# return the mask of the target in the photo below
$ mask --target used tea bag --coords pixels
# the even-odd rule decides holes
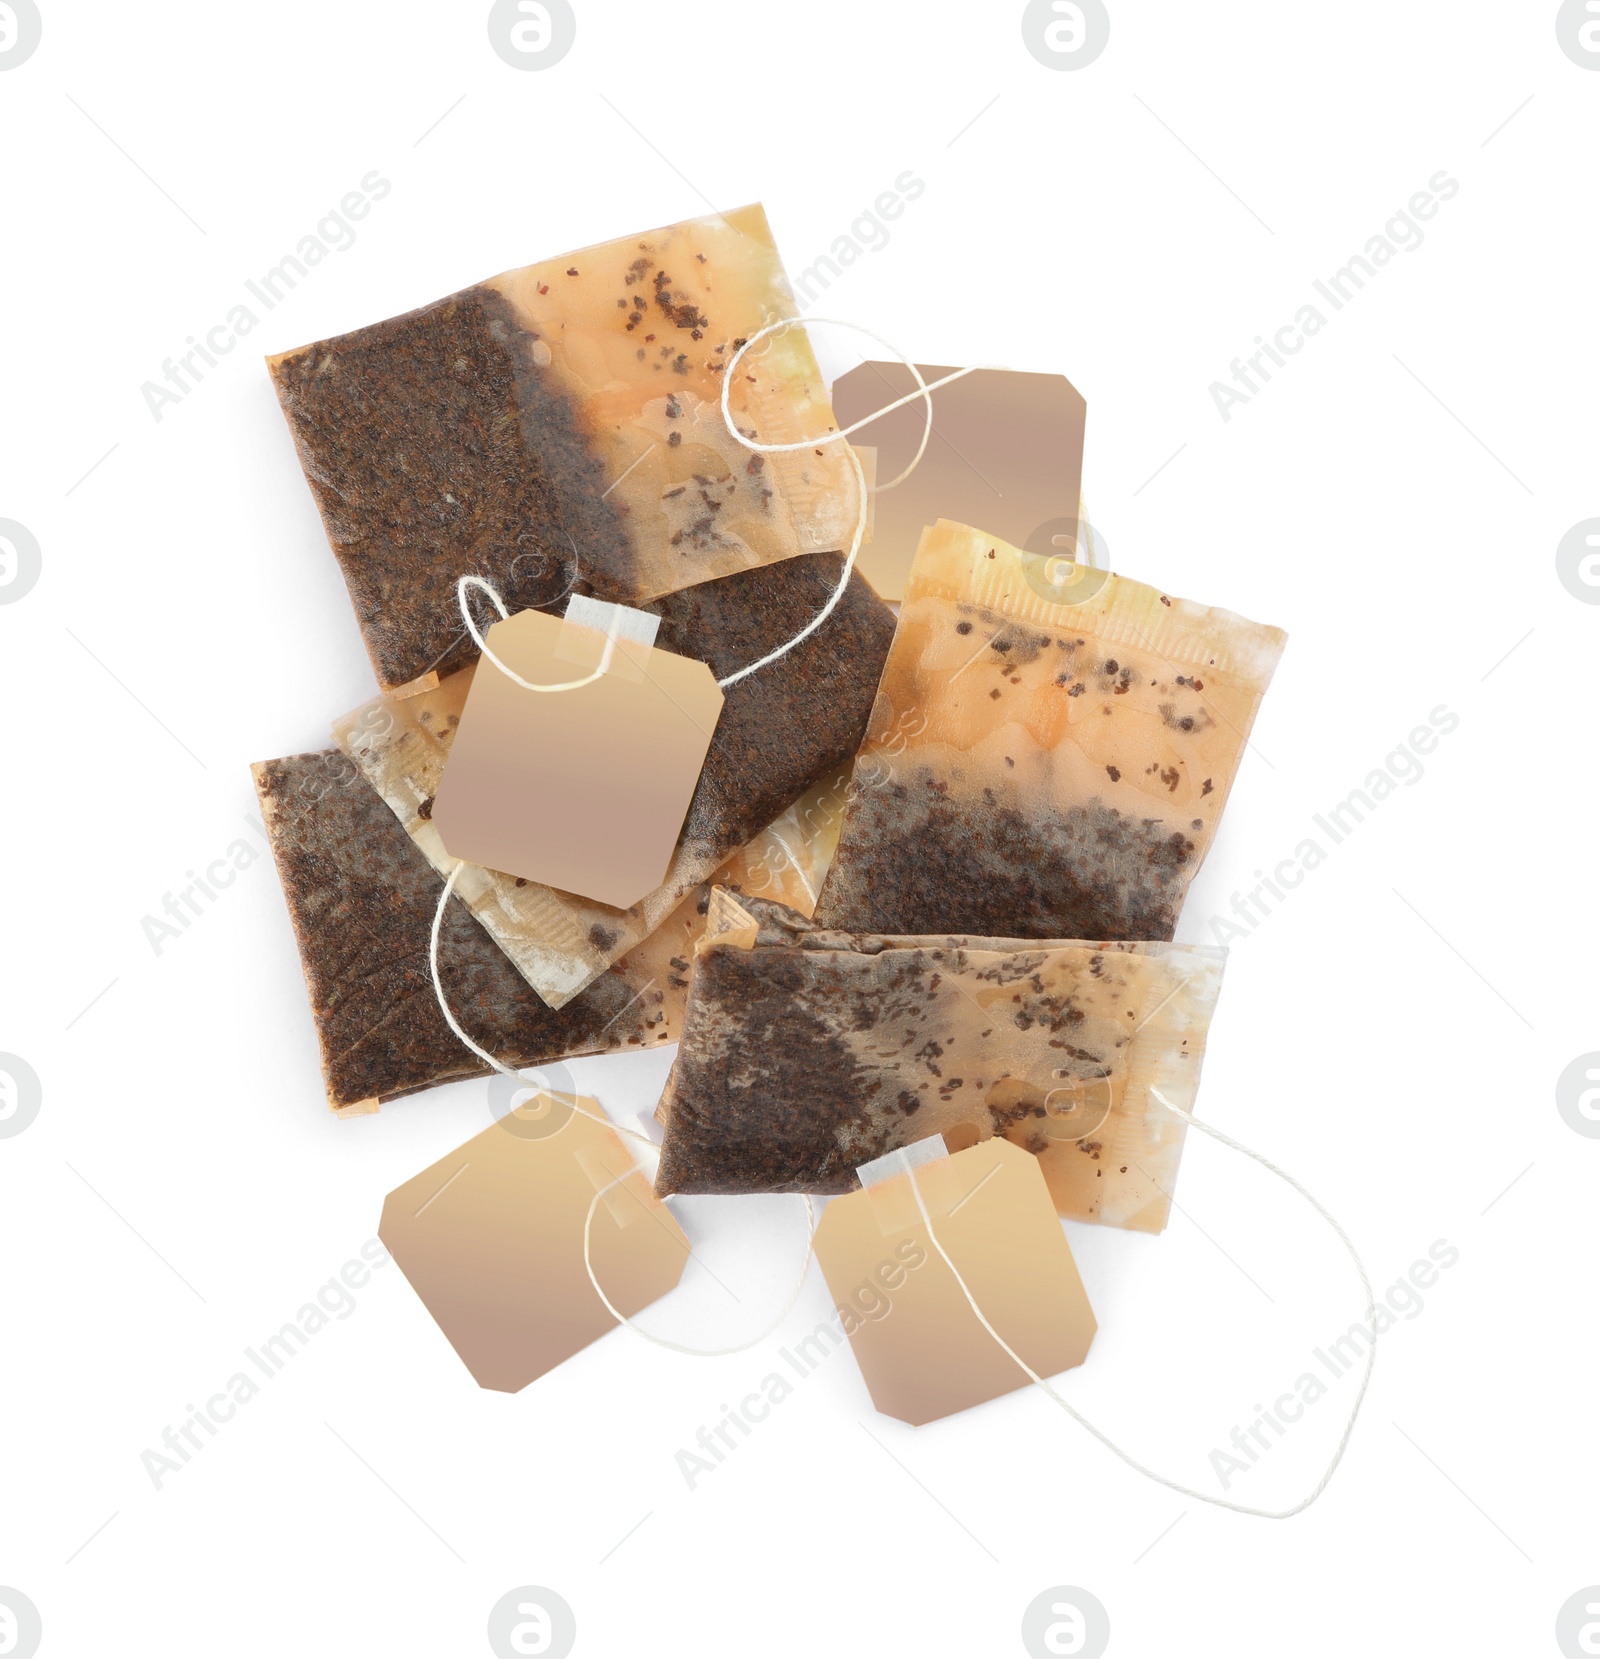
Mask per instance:
[[[1079,568],[1076,581],[1057,587],[1061,559],[1018,549],[966,526],[943,521],[923,534],[866,742],[858,758],[840,845],[816,912],[821,925],[908,934],[943,930],[1042,938],[1170,940],[1189,884],[1209,848],[1255,715],[1284,643],[1284,633],[1114,575]]]
[[[617,1326],[584,1267],[584,1228],[591,1209],[590,1254],[595,1277],[619,1312],[630,1318],[678,1284],[691,1247],[673,1216],[655,1197],[629,1151],[592,1098],[540,1094],[387,1195],[378,1235],[480,1387],[514,1393]]]
[[[665,885],[628,911],[617,911],[470,863],[463,867],[454,891],[521,974],[553,1008],[563,1006],[616,961],[655,933],[690,893],[704,894],[703,883],[674,874]],[[455,865],[431,819],[434,798],[474,669],[448,677],[437,689],[405,698],[379,696],[333,724],[333,736],[439,874],[446,877]],[[810,915],[839,835],[847,772],[812,789],[715,872],[720,885],[776,900]],[[571,953],[546,943],[549,938],[573,940]],[[674,971],[674,978],[688,970],[686,959]]]
[[[1041,1376],[1047,1377],[1084,1363],[1097,1326],[1069,1247],[1035,1160],[1001,1139],[949,1155],[937,1135],[860,1170],[863,1188],[826,1206],[813,1246],[877,1411],[914,1425],[933,1421],[1029,1385],[1030,1379],[985,1330],[935,1244],[951,1258],[994,1330]],[[863,1286],[871,1293],[866,1317],[861,1317]]]
[[[940,517],[981,523],[1015,544],[1051,554],[1059,551],[1053,537],[1064,536],[1068,558],[1077,530],[1086,416],[1085,399],[1063,375],[979,368],[933,393],[936,415],[921,463],[905,482],[874,497],[873,541],[861,553],[859,565],[882,598],[901,600],[923,528]],[[842,376],[831,387],[835,418],[846,428],[916,389],[908,364],[868,360]],[[926,408],[920,399],[879,418],[866,428],[886,476],[893,477],[914,457],[926,431]],[[950,367],[917,366],[926,383],[957,372]]]
[[[414,312],[269,359],[275,386],[346,581],[380,684],[389,689],[464,666],[478,654],[457,613],[454,584],[465,573],[487,578],[512,611],[548,605],[578,585],[604,599],[631,604],[752,567],[849,546],[858,506],[851,461],[840,443],[771,456],[751,454],[727,431],[719,405],[724,367],[748,335],[797,311],[761,207],[752,206],[608,243],[506,273]],[[823,381],[802,327],[766,338],[740,362],[729,403],[740,430],[764,443],[792,442],[835,429]]]
[[[342,753],[332,750],[260,763],[253,768],[261,807],[293,923],[317,1029],[329,1106],[341,1113],[375,1112],[380,1102],[489,1070],[454,1036],[439,1009],[428,968],[429,934],[443,883],[392,813]],[[560,1011],[546,1006],[460,903],[448,906],[441,935],[440,975],[458,1018],[484,1046],[512,1067],[535,1066],[565,1057],[667,1043],[677,1037],[691,947],[703,924],[704,895],[692,892],[651,938]]]
[[[1192,1109],[1226,953],[1214,948],[1151,942],[1034,941],[953,936],[890,937],[823,930],[778,904],[717,889],[696,957],[678,1055],[659,1113],[666,1127],[657,1187],[661,1193],[844,1192],[855,1186],[857,1166],[935,1133],[958,1149],[998,1134],[1034,1155],[1061,1215],[1159,1233],[1166,1223],[1186,1125],[1150,1097],[1153,1088],[1184,1110]]]
[[[723,695],[706,664],[653,647],[659,618],[644,612],[575,597],[564,621],[538,611],[524,611],[494,624],[486,636],[491,657],[532,686],[566,686],[565,691],[530,691],[489,660],[480,660],[438,790],[433,819],[451,856],[624,908],[662,885],[723,705]]]
[[[663,919],[740,848],[751,847],[742,871],[730,871],[723,880],[811,912],[838,832],[837,781],[861,743],[894,619],[863,581],[854,577],[838,607],[818,631],[781,659],[726,688],[724,706],[664,884],[626,911],[505,875],[469,867],[456,890],[548,1004],[560,1008],[660,926]],[[705,662],[720,677],[757,660],[803,627],[838,583],[841,562],[831,554],[795,559],[667,596],[648,607],[662,618],[656,645]],[[454,866],[432,821],[434,800],[475,669],[468,669],[413,697],[379,697],[335,723],[334,735],[442,875]]]

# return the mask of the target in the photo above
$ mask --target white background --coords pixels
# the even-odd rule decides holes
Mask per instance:
[[[488,1608],[512,1586],[550,1585],[574,1607],[580,1655],[1020,1654],[1022,1609],[1049,1586],[1083,1585],[1109,1610],[1112,1655],[1553,1655],[1557,1608],[1600,1575],[1593,1523],[1595,1142],[1557,1114],[1556,1077],[1600,1041],[1594,992],[1594,609],[1557,582],[1560,537],[1597,513],[1594,158],[1600,83],[1558,50],[1551,2],[1223,6],[1114,0],[1110,48],[1077,72],[1046,69],[1023,49],[1020,3],[578,4],[577,47],[549,71],[517,72],[490,51],[482,2],[141,6],[44,0],[44,44],[0,82],[0,509],[42,544],[42,578],[0,617],[6,707],[0,1040],[43,1078],[39,1119],[0,1147],[0,1577],[42,1610],[45,1654],[485,1654]],[[326,1113],[295,950],[273,870],[263,858],[158,957],[140,919],[249,830],[250,761],[326,744],[329,719],[371,694],[371,670],[259,356],[384,317],[516,264],[759,197],[793,271],[807,265],[908,168],[927,190],[815,309],[860,320],[924,360],[1065,371],[1090,402],[1085,494],[1120,571],[1287,628],[1291,641],[1180,937],[1195,939],[1442,704],[1460,728],[1232,954],[1199,1110],[1303,1176],[1355,1235],[1381,1293],[1442,1238],[1460,1258],[1382,1341],[1374,1386],[1344,1465],[1317,1506],[1283,1524],[1228,1515],[1138,1478],[1032,1391],[917,1431],[874,1414],[850,1355],[834,1356],[693,1491],[673,1456],[828,1312],[817,1272],[781,1333],[731,1360],[691,1361],[617,1331],[517,1397],[477,1390],[394,1266],[159,1491],[140,1459],[373,1236],[384,1193],[488,1123],[485,1084],[459,1084],[345,1123]],[[1102,1328],[1067,1395],[1141,1459],[1221,1496],[1208,1456],[1362,1314],[1352,1270],[1325,1226],[1253,1165],[1191,1136],[1173,1225],[1159,1238],[1068,1228]],[[682,1206],[708,1267],[648,1316],[656,1329],[714,1346],[759,1333],[798,1266],[798,1203],[722,1200]],[[139,390],[375,168],[390,195],[192,394],[154,420]],[[1443,169],[1460,192],[1260,395],[1222,420],[1208,390]],[[1315,1482],[1351,1401],[1346,1382],[1231,1487],[1236,1500],[1287,1507]],[[574,1068],[612,1111],[649,1111],[667,1067],[665,1054]]]

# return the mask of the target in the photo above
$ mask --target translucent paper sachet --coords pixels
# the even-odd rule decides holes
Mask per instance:
[[[973,528],[944,521],[923,533],[866,741],[857,760],[840,845],[816,912],[821,924],[890,933],[960,932],[1043,938],[1170,940],[1186,891],[1210,846],[1260,702],[1284,644],[1283,631],[1160,592],[1142,583],[1012,547]]]
[[[297,942],[317,1033],[329,1106],[353,1115],[376,1110],[380,1102],[489,1070],[454,1037],[438,1006],[428,968],[429,934],[443,883],[387,805],[337,749],[258,763],[252,772]],[[645,942],[559,1011],[546,1006],[460,902],[448,906],[441,935],[440,974],[458,1018],[504,1063],[523,1068],[577,1055],[651,1046],[677,1039],[691,948],[703,927],[708,894],[695,889]]]
[[[272,377],[383,687],[462,667],[477,655],[455,606],[455,580],[466,573],[487,578],[512,611],[545,606],[576,588],[627,604],[796,555],[847,548],[858,506],[850,459],[839,443],[770,457],[751,453],[727,431],[719,405],[725,366],[748,335],[797,311],[761,207],[752,206],[591,247],[503,274],[419,310],[270,359]],[[729,406],[740,429],[763,442],[794,442],[835,428],[824,384],[802,327],[763,339],[739,364]]]
[[[688,895],[747,847],[744,863],[725,870],[722,880],[812,912],[838,829],[837,785],[861,741],[894,625],[892,615],[857,578],[825,625],[784,657],[730,687],[672,864],[661,887],[626,911],[471,866],[458,878],[457,891],[534,989],[553,1007],[562,1007],[655,929]],[[719,677],[756,660],[800,630],[838,583],[839,560],[822,555],[796,559],[667,596],[648,607],[662,617],[658,645],[705,661]],[[378,697],[335,723],[334,735],[442,875],[454,866],[431,819],[433,802],[475,668],[468,668],[414,697]]]
[[[1150,1097],[1153,1088],[1187,1111],[1194,1102],[1226,953],[1214,948],[1151,942],[1035,941],[954,936],[891,937],[824,930],[778,904],[716,890],[696,956],[679,1052],[660,1110],[665,1132],[657,1189],[663,1193],[844,1192],[856,1186],[856,1167],[935,1133],[957,1150],[998,1135],[1034,1155],[1061,1215],[1154,1233],[1166,1223],[1186,1126]]]

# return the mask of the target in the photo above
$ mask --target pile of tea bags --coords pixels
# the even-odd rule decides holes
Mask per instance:
[[[837,586],[858,503],[848,458],[839,447],[768,459],[741,448],[725,429],[719,402],[725,366],[752,333],[795,310],[764,216],[756,207],[615,242],[509,273],[405,316],[272,358],[269,369],[350,593],[381,689],[372,701],[333,720],[331,749],[258,765],[254,773],[310,989],[330,1106],[344,1113],[489,1069],[454,1037],[437,1006],[426,961],[430,918],[453,860],[431,821],[432,807],[475,672],[477,652],[456,601],[459,577],[482,577],[510,608],[563,612],[574,594],[628,602],[659,618],[658,645],[725,676],[765,655],[807,625]],[[863,578],[855,577],[824,625],[784,658],[729,688],[673,855],[654,890],[624,909],[476,865],[460,875],[440,949],[441,983],[478,1041],[513,1066],[675,1041],[711,881],[812,910],[839,813],[834,801],[861,742],[895,622]],[[832,429],[826,391],[802,329],[747,357],[736,403],[743,429],[772,444]]]
[[[1094,1328],[1057,1216],[1157,1233],[1167,1222],[1187,1111],[1193,1108],[1225,953],[1172,942],[1185,894],[1210,846],[1284,638],[1279,631],[1089,566],[1005,518],[1021,545],[944,517],[936,449],[872,544],[898,617],[857,570],[820,626],[744,678],[826,609],[866,505],[804,330],[763,331],[797,313],[762,211],[753,207],[609,243],[505,274],[418,311],[271,359],[271,373],[372,657],[377,695],[332,723],[333,747],[253,769],[309,986],[330,1106],[348,1114],[489,1068],[454,1032],[439,995],[478,1044],[510,1068],[676,1041],[653,1193],[592,1103],[544,1098],[491,1131],[542,1143],[537,1153],[483,1145],[451,1176],[454,1154],[390,1197],[384,1236],[429,1307],[486,1386],[519,1388],[621,1318],[593,1264],[600,1250],[631,1314],[677,1280],[680,1236],[659,1201],[677,1193],[833,1195],[815,1245],[849,1337],[860,1269],[899,1315],[856,1345],[880,1408],[919,1422],[1023,1384],[1022,1351],[1048,1370],[1082,1362]],[[541,876],[537,862],[498,870],[463,859],[464,755],[479,772],[519,733],[559,742],[586,719],[585,689],[611,674],[653,680],[651,650],[704,665],[722,686],[678,832],[625,908]],[[1043,529],[1077,524],[1083,400],[1059,377],[986,375],[972,430],[1014,431],[1008,464]],[[511,615],[631,618],[645,644],[592,639],[591,669],[563,690],[529,683],[467,624],[461,578],[478,577]],[[630,817],[630,769],[611,768],[604,739],[558,787],[527,776],[504,818],[507,835],[599,809],[599,863]],[[1016,1324],[1016,1343],[940,1373],[939,1343],[972,1344],[973,1289],[952,1300],[947,1234],[990,1265],[1001,1246],[1025,1258],[970,1277]],[[557,1317],[571,1341],[501,1342],[487,1326]],[[408,1201],[436,1175],[458,1187],[430,1231]],[[435,992],[429,930],[451,872]],[[573,1192],[591,1193],[583,1228],[517,1216],[575,1216]]]

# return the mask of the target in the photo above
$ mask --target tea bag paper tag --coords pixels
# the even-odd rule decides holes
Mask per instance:
[[[988,532],[1021,547],[1057,556],[1076,539],[1087,407],[1082,396],[1063,375],[982,368],[933,393],[933,429],[922,462],[905,482],[874,497],[873,534],[858,560],[860,570],[884,600],[901,601],[922,528],[944,517],[984,526]],[[869,360],[840,377],[831,388],[835,418],[845,428],[916,388],[906,364]],[[898,474],[914,456],[926,426],[926,406],[919,398],[863,429],[877,450],[877,468],[890,478]],[[955,371],[949,368],[918,365],[927,383]]]
[[[624,910],[662,885],[722,709],[723,695],[708,665],[654,648],[657,618],[625,607],[575,600],[565,620],[528,610],[496,623],[485,635],[491,652],[532,685],[566,685],[607,666],[593,682],[553,692],[529,691],[484,658],[477,667],[432,808],[433,821],[450,856]]]
[[[628,1319],[677,1285],[689,1257],[689,1244],[671,1213],[656,1199],[648,1180],[593,1099],[541,1095],[513,1109],[495,1124],[387,1195],[379,1236],[480,1387],[514,1393],[617,1326],[588,1279],[583,1252],[584,1223],[592,1204],[591,1257],[596,1278],[618,1310]],[[595,1196],[620,1175],[624,1178],[595,1205]]]
[[[945,1158],[913,1166],[827,1204],[813,1246],[877,1410],[912,1424],[926,1423],[1029,1385],[1029,1379],[984,1328],[931,1239],[911,1186],[913,1171],[935,1233],[994,1329],[1039,1375],[1048,1377],[1084,1362],[1096,1324],[1038,1162],[1030,1153],[999,1137]],[[909,1201],[910,1219],[887,1234],[879,1224],[881,1198],[902,1199]]]

